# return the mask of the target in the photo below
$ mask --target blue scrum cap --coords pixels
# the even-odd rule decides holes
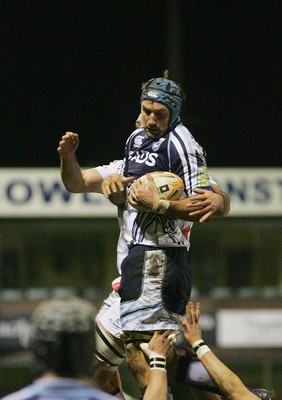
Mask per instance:
[[[173,126],[177,120],[179,116],[181,108],[181,104],[183,96],[183,93],[179,86],[173,81],[165,78],[153,78],[143,85],[143,89],[141,95],[141,101],[148,100],[156,102],[163,104],[169,108],[171,114],[170,117],[169,127]]]

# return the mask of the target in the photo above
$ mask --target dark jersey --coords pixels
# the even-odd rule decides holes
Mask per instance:
[[[125,170],[125,174],[137,178],[148,173],[156,171],[169,171],[174,173],[181,177],[184,182],[186,196],[191,196],[195,188],[200,187],[204,189],[210,189],[210,181],[203,149],[195,140],[189,130],[180,123],[171,131],[166,134],[158,140],[149,139],[147,135],[143,129],[135,131],[129,138],[126,145]]]
[[[123,174],[126,176],[133,176],[137,179],[143,175],[149,173],[156,171],[169,171],[175,173],[183,180],[185,189],[184,197],[191,196],[196,188],[211,189],[211,185],[209,173],[207,169],[204,151],[186,127],[179,123],[173,130],[167,133],[158,140],[149,139],[146,133],[143,129],[139,129],[133,132],[127,141],[125,153],[124,168]],[[128,204],[126,210],[122,213],[121,225],[123,236],[128,245],[133,245],[140,244],[152,246],[180,246],[189,248],[189,241],[190,231],[192,226],[192,222],[171,218],[165,215],[157,215],[150,212],[139,212]]]

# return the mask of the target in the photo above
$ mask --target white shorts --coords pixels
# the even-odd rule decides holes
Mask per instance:
[[[109,296],[105,299],[97,315],[96,320],[98,322],[113,336],[119,338],[121,329],[120,318],[120,296],[114,289]]]
[[[106,300],[105,299],[96,317],[96,325],[95,330],[96,342],[95,355],[98,360],[106,364],[108,369],[110,370],[118,368],[120,364],[124,361],[125,355],[125,350],[115,339],[120,337],[121,328],[120,325],[120,298],[117,292],[113,290]]]

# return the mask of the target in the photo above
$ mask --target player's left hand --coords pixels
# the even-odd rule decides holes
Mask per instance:
[[[210,190],[205,190],[200,188],[193,191],[197,194],[189,199],[191,200],[187,205],[187,210],[191,209],[191,212],[189,212],[189,216],[194,217],[200,217],[198,221],[201,223],[211,220],[214,217],[221,212],[224,205],[224,201],[222,195],[221,195]],[[199,210],[193,211],[193,207],[199,207]]]

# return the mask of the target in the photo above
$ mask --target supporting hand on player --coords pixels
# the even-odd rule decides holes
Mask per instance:
[[[165,357],[169,354],[168,353],[171,348],[175,343],[180,332],[176,332],[172,333],[168,330],[161,333],[162,332],[155,331],[154,334],[149,343],[141,343],[140,346],[142,350],[147,356],[149,359],[152,357],[160,355]]]
[[[127,183],[133,181],[135,177],[126,177],[116,174],[112,174],[103,181],[101,185],[102,192],[106,198],[108,198],[113,204],[117,205],[121,205],[125,203],[126,201],[126,189]]]

